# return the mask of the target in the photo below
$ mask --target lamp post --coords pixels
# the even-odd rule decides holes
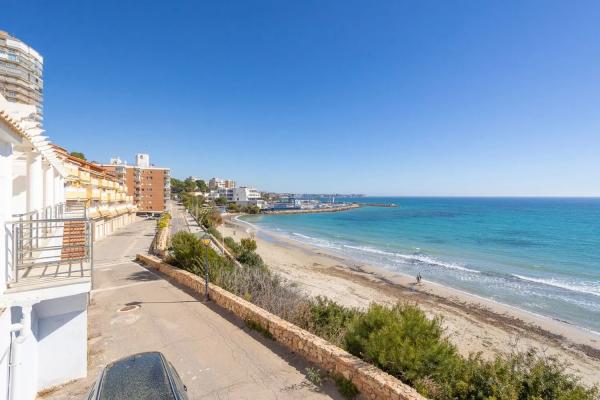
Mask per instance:
[[[210,240],[210,235],[206,234],[204,234],[201,239],[201,241],[205,247],[205,301],[209,302],[209,272],[208,267],[209,269],[208,260],[208,248],[210,244],[211,238]]]

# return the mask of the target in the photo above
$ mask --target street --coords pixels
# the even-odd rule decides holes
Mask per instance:
[[[205,304],[200,297],[178,288],[158,275],[132,261],[138,252],[146,252],[153,238],[156,220],[141,220],[98,242],[95,249],[96,261],[93,293],[88,313],[89,338],[88,377],[47,393],[41,398],[66,399],[81,398],[96,379],[101,368],[111,361],[133,353],[153,350],[162,352],[178,371],[192,399],[310,399],[339,398],[337,391],[330,382],[318,388],[306,379],[305,371],[309,364],[276,343],[247,328],[244,323],[212,304]]]

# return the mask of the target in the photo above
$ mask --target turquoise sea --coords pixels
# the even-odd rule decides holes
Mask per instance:
[[[261,229],[285,235],[292,239],[329,249],[334,252],[368,263],[413,276],[420,272],[425,279],[526,310],[600,332],[600,199],[550,198],[450,198],[368,197],[356,199],[343,199],[349,201],[398,204],[398,208],[366,207],[341,213],[248,216],[243,219]]]

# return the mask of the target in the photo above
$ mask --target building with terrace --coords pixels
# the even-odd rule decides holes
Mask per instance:
[[[70,209],[66,202],[65,185],[69,175],[63,162],[40,127],[36,106],[10,102],[0,95],[0,386],[0,399],[34,399],[39,391],[87,375],[87,309],[92,280],[93,255],[92,224],[82,209]]]
[[[95,163],[87,161],[71,155],[63,148],[54,145],[54,150],[64,165],[66,173],[65,186],[65,200],[69,210],[83,210],[92,223],[94,240],[99,240],[134,221],[137,209],[138,209],[133,200],[133,196],[128,194],[127,186],[116,173]]]

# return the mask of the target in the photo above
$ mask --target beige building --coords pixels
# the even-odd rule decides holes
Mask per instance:
[[[78,212],[92,220],[94,233],[94,240],[98,240],[112,233],[118,229],[134,221],[137,208],[134,203],[133,196],[129,195],[126,186],[115,173],[97,164],[72,156],[63,148],[53,145],[58,158],[62,160],[66,173],[64,190],[67,209],[73,212]]]
[[[128,195],[133,197],[134,204],[138,207],[137,211],[144,213],[159,213],[165,211],[167,202],[170,197],[170,169],[151,165],[147,154],[138,154],[136,157],[136,165],[127,165],[117,158],[113,159],[110,164],[101,165],[108,170],[114,172],[120,181],[126,185]]]
[[[8,101],[31,105],[35,105],[38,114],[37,119],[41,120],[43,105],[43,57],[35,50],[20,40],[10,35],[6,32],[0,30],[0,92]]]

